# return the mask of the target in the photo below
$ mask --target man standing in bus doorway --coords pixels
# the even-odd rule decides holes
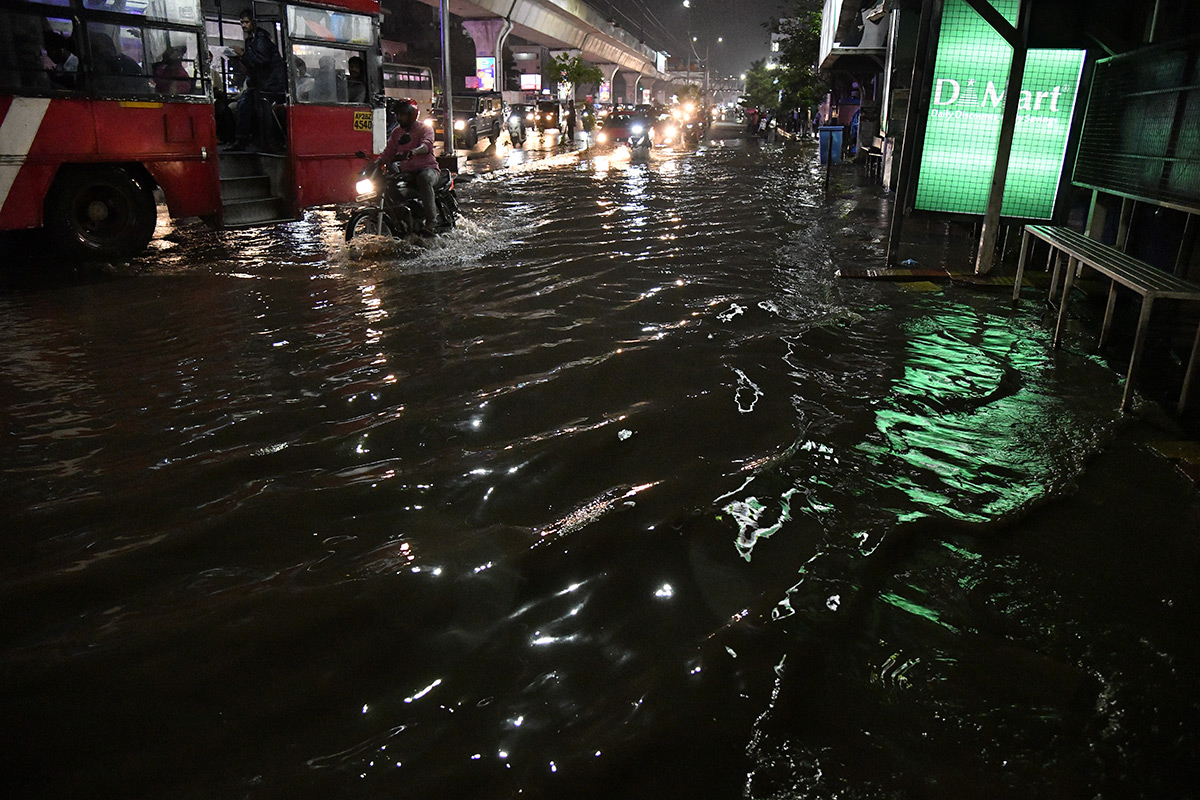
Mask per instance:
[[[252,10],[248,9],[240,13],[240,22],[244,35],[244,46],[229,48],[228,54],[240,59],[246,74],[245,88],[238,100],[236,141],[228,150],[245,150],[253,137],[269,147],[270,129],[266,126],[272,121],[270,104],[283,97],[287,90],[285,67],[282,57],[268,33],[256,25]]]
[[[396,109],[397,124],[377,161],[387,165],[394,161],[400,161],[400,169],[409,179],[414,181],[421,197],[425,213],[425,222],[422,234],[428,236],[434,235],[436,229],[437,213],[434,187],[440,173],[434,153],[434,131],[427,123],[417,120],[417,109],[409,102],[401,102]]]

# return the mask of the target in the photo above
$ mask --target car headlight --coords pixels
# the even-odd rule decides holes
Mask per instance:
[[[368,178],[361,178],[356,184],[356,191],[358,195],[367,195],[375,193],[375,186],[372,180]]]
[[[466,126],[465,121],[461,120],[457,120],[454,124],[454,130],[461,131],[465,130]]]
[[[526,119],[531,121],[535,120],[535,114],[531,113],[527,114],[527,115]]]

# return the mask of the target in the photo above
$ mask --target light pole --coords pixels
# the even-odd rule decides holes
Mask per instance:
[[[702,61],[696,51],[697,36],[691,36],[691,49],[697,60],[701,61],[704,71],[703,96],[707,99],[709,86],[709,66],[710,44],[706,39],[705,48],[705,56]],[[723,43],[723,37],[717,37],[716,41],[718,44]]]
[[[704,102],[708,102],[709,86],[709,59],[711,43],[707,38],[705,44],[705,56],[701,60],[696,47],[699,38],[692,34],[692,26],[691,11],[692,5],[691,0],[682,0],[683,7],[687,10],[688,20],[687,27],[689,42],[690,54],[688,58],[688,74],[690,78],[690,66],[692,58],[701,63],[704,73],[703,81],[702,98]],[[723,37],[717,37],[716,42],[723,43]]]

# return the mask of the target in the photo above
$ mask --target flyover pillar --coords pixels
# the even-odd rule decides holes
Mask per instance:
[[[642,73],[630,70],[621,70],[617,73],[623,78],[625,90],[624,102],[630,104],[636,105],[640,100],[638,96],[638,86],[643,76]]]
[[[596,65],[601,71],[604,77],[604,82],[607,82],[609,87],[609,93],[607,98],[602,101],[611,106],[615,103],[616,93],[614,84],[616,75],[620,68],[618,64],[610,63],[601,63]],[[601,98],[597,96],[597,101],[600,102]]]
[[[509,19],[497,18],[463,20],[463,26],[474,41],[476,56],[476,75],[479,80],[480,88],[501,91],[505,86],[505,77],[503,73],[503,45],[514,25]],[[490,64],[479,59],[492,59]]]

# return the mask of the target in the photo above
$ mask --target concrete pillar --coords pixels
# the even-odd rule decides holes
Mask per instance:
[[[615,86],[615,78],[617,73],[620,68],[618,64],[610,63],[602,63],[596,65],[601,71],[604,76],[604,80],[608,82],[609,86],[609,96],[607,100],[608,106],[614,104],[617,92]],[[598,103],[601,99],[597,97]]]
[[[624,102],[628,104],[637,104],[641,98],[637,97],[639,84],[643,76],[640,72],[625,70],[620,70],[618,74],[623,78],[625,91],[624,96]]]
[[[503,90],[505,83],[503,71],[503,44],[514,26],[510,20],[499,18],[469,19],[463,21],[463,26],[474,41],[477,58],[495,58],[495,65],[493,77],[495,85],[492,87],[497,91]],[[477,76],[482,82],[486,79],[477,69]]]

